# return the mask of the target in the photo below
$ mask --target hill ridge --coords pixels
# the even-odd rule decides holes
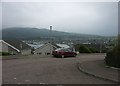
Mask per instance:
[[[25,39],[32,38],[45,37],[49,37],[47,38],[52,37],[67,38],[71,38],[69,37],[75,38],[84,37],[82,38],[87,37],[100,37],[102,36],[94,35],[85,34],[73,33],[69,32],[59,31],[54,30],[50,31],[49,29],[43,28],[39,28],[41,29],[34,27],[10,27],[12,28],[8,28],[2,29],[2,32],[3,36],[2,34],[3,39]]]

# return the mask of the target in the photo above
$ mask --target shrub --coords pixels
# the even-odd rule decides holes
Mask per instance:
[[[1,52],[2,54],[2,56],[12,55],[10,53],[6,52]]]
[[[92,47],[87,46],[83,45],[80,45],[79,50],[80,53],[99,53],[99,51]]]
[[[88,49],[93,53],[98,53],[98,51],[91,47]]]
[[[112,50],[108,51],[106,57],[105,56],[105,61],[106,65],[120,68],[120,57],[118,56],[120,52],[120,46],[119,41],[120,43],[120,37],[119,40],[118,45],[115,46]]]
[[[108,52],[106,57],[105,58],[106,65],[115,67],[119,67],[120,69],[120,58],[118,56],[118,51],[115,47],[114,49]]]
[[[91,53],[90,49],[87,47],[83,45],[82,44],[79,48],[79,52],[82,53]]]
[[[2,56],[2,52],[0,52],[0,56]]]

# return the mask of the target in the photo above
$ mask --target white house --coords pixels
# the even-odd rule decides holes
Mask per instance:
[[[2,47],[0,50],[0,52],[7,52],[11,54],[21,54],[26,55],[31,54],[31,47],[21,41],[17,40],[0,40],[0,47]]]
[[[52,53],[52,51],[58,48],[61,48],[55,44],[51,43],[53,44],[49,43],[47,43],[45,44],[44,45],[40,47],[35,50],[35,54],[38,54],[47,55]]]
[[[0,48],[1,46],[0,52],[7,52],[11,54],[16,54],[20,53],[20,50],[16,48],[8,43],[2,40],[0,40]]]
[[[41,55],[47,55],[52,53],[52,51],[58,48],[69,48],[71,47],[65,44],[56,44],[48,42],[48,43],[43,44],[43,45],[38,48],[35,49],[35,53],[33,54],[41,54],[39,55],[43,54]]]

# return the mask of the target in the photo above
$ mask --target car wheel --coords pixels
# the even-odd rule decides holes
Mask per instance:
[[[74,56],[75,57],[76,57],[75,53]]]
[[[64,58],[66,56],[63,55],[60,57]]]

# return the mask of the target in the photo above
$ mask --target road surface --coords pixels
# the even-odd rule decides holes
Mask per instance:
[[[106,54],[91,54],[87,55],[85,54],[81,54],[83,55],[78,55],[77,57],[59,58],[55,58],[51,56],[46,56],[48,57],[38,55],[38,56],[33,55],[31,56],[25,56],[31,58],[23,59],[19,59],[3,60],[2,64],[3,70],[2,69],[3,75],[3,84],[113,84],[110,82],[102,80],[86,75],[79,71],[76,65],[76,63],[81,62],[79,63],[86,61],[100,60],[104,59],[105,55]]]

